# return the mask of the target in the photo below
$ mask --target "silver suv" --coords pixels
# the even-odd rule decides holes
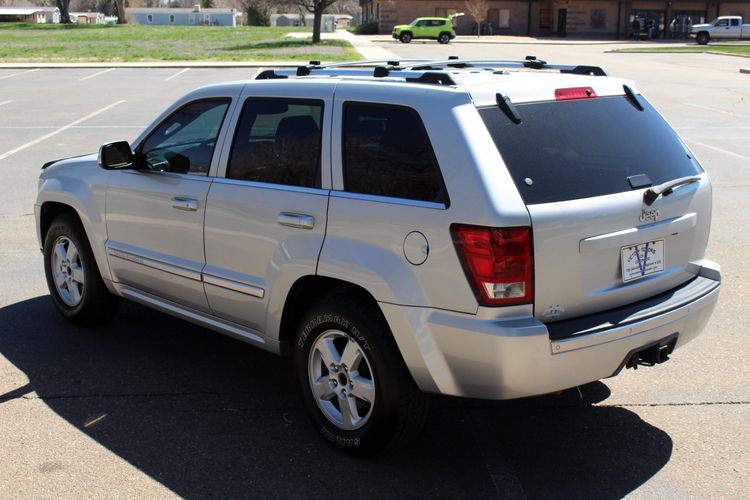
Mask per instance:
[[[417,433],[426,415],[426,392],[487,399],[510,399],[553,392],[616,375],[623,368],[657,364],[700,333],[717,302],[721,281],[719,266],[704,259],[711,219],[711,186],[707,175],[679,137],[630,81],[609,77],[598,67],[556,66],[531,58],[525,61],[468,61],[392,62],[374,68],[346,65],[263,71],[256,80],[201,87],[178,100],[134,141],[104,144],[98,154],[46,163],[34,212],[51,296],[63,316],[80,324],[111,319],[122,296],[281,355],[291,355],[309,415],[322,436],[341,449],[363,455],[400,444]]]

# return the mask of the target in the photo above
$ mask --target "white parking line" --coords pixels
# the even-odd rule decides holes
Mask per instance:
[[[191,68],[185,68],[180,71],[172,75],[165,79],[165,81],[169,81],[178,76],[188,71]]]
[[[728,114],[737,117],[750,119],[750,115],[746,115],[740,114],[734,112],[706,106],[690,103],[682,103],[683,105],[719,113]]]
[[[40,70],[40,68],[35,68],[37,69],[33,69],[7,75],[3,76],[0,77],[0,80],[3,79],[11,78],[12,77],[30,73],[35,72]]]
[[[14,149],[0,155],[0,160],[5,159],[14,154],[30,147],[58,134],[100,114],[105,112],[114,107],[126,101],[124,100],[120,100],[96,111],[67,125],[64,126],[32,141],[24,144]]]
[[[731,156],[744,160],[750,160],[750,157],[741,155],[736,153],[719,148],[691,139],[687,139],[688,141],[693,143],[699,146],[709,149]]]
[[[73,126],[67,128],[76,129],[144,129],[147,127],[143,125],[134,126],[136,125],[81,125],[79,126]],[[56,129],[64,126],[59,125],[53,125],[51,126],[0,126],[0,130],[33,130]]]
[[[115,70],[117,68],[111,68],[107,69],[79,79],[79,81],[82,81],[90,79],[105,73],[107,73]]]
[[[5,100],[7,101],[0,102],[0,106],[2,106],[6,104],[8,104],[12,102],[12,100]]]

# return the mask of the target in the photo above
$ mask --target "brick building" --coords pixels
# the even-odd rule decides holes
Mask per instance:
[[[557,0],[523,0],[507,1],[489,0],[485,23],[490,23],[492,34],[545,36],[600,37],[624,38],[632,36],[635,20],[648,35],[655,38],[674,37],[686,37],[691,25],[709,21],[720,15],[742,15],[746,23],[750,23],[750,0],[730,0],[703,2],[685,1]],[[390,33],[395,24],[407,24],[417,17],[446,16],[455,12],[466,12],[464,16],[457,18],[456,30],[459,35],[469,35],[476,32],[476,20],[469,15],[464,0],[361,0],[364,22],[377,21],[380,33]]]

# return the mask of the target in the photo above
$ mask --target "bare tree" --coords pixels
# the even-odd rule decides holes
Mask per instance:
[[[60,12],[60,23],[65,24],[70,24],[71,22],[70,18],[69,9],[70,0],[56,0],[56,4]]]
[[[322,16],[326,9],[335,3],[337,0],[298,0],[301,6],[314,15],[313,28],[313,36],[312,43],[319,43],[321,40],[321,28]]]
[[[486,19],[488,11],[488,7],[487,0],[465,0],[466,9],[469,13],[474,19],[477,25],[477,36],[481,36],[481,25]]]

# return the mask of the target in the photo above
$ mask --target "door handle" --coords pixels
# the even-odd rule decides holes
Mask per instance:
[[[189,211],[197,211],[199,206],[199,202],[198,200],[186,197],[176,196],[171,198],[172,207],[180,210]]]
[[[315,221],[313,216],[303,214],[287,212],[281,212],[278,217],[278,223],[285,226],[304,229],[313,229]]]

